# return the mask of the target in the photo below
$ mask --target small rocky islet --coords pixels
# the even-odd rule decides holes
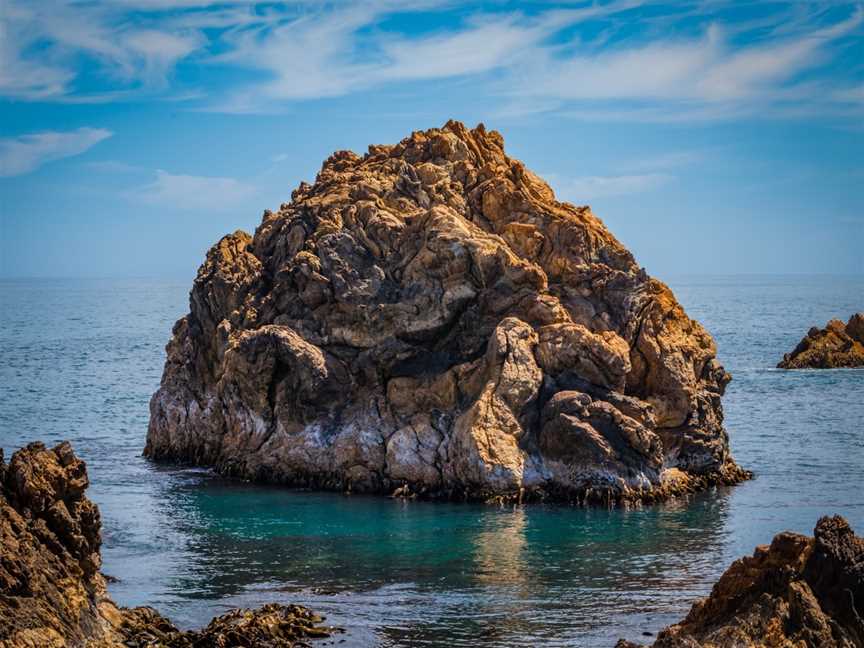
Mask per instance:
[[[785,355],[777,367],[784,369],[821,368],[843,368],[864,367],[864,311],[852,315],[846,324],[837,319],[830,320],[824,328],[812,327],[791,353]]]
[[[720,401],[730,376],[717,361],[714,341],[699,323],[689,318],[666,285],[648,275],[589,208],[558,201],[548,184],[506,153],[500,133],[451,121],[442,127],[413,133],[396,145],[372,145],[364,156],[341,150],[326,160],[313,185],[302,183],[276,213],[267,211],[253,237],[240,231],[223,238],[209,251],[190,292],[190,312],[175,324],[160,387],[153,397],[145,454],[155,460],[195,464],[249,480],[343,490],[486,500],[552,499],[577,502],[652,501],[718,484],[734,484],[751,476],[732,459]]]
[[[321,624],[324,619],[302,606],[270,604],[256,610],[233,610],[214,619],[201,631],[181,631],[151,607],[119,608],[107,595],[105,578],[100,572],[101,529],[98,507],[85,496],[88,480],[85,464],[65,442],[50,450],[40,443],[33,443],[15,453],[8,464],[0,457],[0,648],[297,648],[339,631]],[[864,598],[864,543],[840,516],[819,519],[813,538],[793,533],[779,533],[769,546],[758,547],[753,555],[736,561],[719,580],[708,597],[695,603],[685,619],[660,633],[652,648],[792,648],[851,648],[864,646],[864,624],[857,607]],[[617,648],[640,648],[635,644],[621,639]]]

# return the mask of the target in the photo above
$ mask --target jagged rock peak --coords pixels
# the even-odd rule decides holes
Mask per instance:
[[[314,184],[302,183],[276,213],[267,211],[253,238],[241,231],[225,237],[209,251],[190,293],[190,313],[175,324],[161,385],[152,400],[146,454],[151,458],[207,465],[244,478],[330,488],[466,497],[550,497],[580,500],[652,499],[748,477],[730,458],[720,399],[730,377],[717,362],[711,335],[686,315],[667,286],[647,275],[590,209],[557,201],[549,185],[506,154],[500,133],[451,121],[442,128],[416,132],[396,145],[373,145],[363,157],[344,150],[327,158]]]

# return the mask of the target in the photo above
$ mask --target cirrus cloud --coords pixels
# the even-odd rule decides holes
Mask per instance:
[[[558,192],[561,198],[579,204],[590,200],[650,191],[665,185],[674,180],[674,176],[662,173],[607,176],[586,176],[578,177],[558,183]]]
[[[230,209],[241,205],[257,191],[255,187],[234,178],[172,174],[161,169],[156,171],[156,177],[154,181],[134,191],[134,196],[149,204],[169,207],[190,211]]]
[[[462,9],[449,0],[348,0],[338,3],[302,0],[288,4],[244,0],[89,0],[86,4],[69,0],[6,0],[0,26],[0,95],[29,101],[98,102],[127,100],[137,95],[192,101],[196,109],[219,112],[278,113],[289,104],[426,82],[468,79],[457,91],[496,107],[499,115],[522,117],[532,113],[554,112],[593,121],[651,121],[726,120],[757,116],[807,116],[818,114],[860,119],[860,66],[850,65],[861,37],[864,14],[860,0],[839,1],[828,7],[814,0],[791,3],[763,3],[758,20],[729,0],[665,3],[640,0],[576,3],[563,0],[532,4],[508,0]]]
[[[8,177],[22,175],[35,170],[48,162],[81,154],[113,134],[110,130],[99,128],[85,128],[65,132],[47,131],[0,139],[0,177]]]

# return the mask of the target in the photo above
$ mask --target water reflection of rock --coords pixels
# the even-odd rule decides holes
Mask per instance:
[[[503,511],[475,535],[475,588],[457,593],[463,604],[444,608],[440,617],[411,628],[410,634],[395,628],[384,633],[396,645],[411,645],[418,642],[502,646],[541,642],[545,645],[612,645],[616,640],[610,624],[632,628],[637,637],[646,628],[655,628],[688,608],[694,595],[706,593],[715,574],[722,566],[727,498],[722,493],[716,498],[698,498],[660,507],[624,512],[530,507],[513,512],[510,525],[502,524]],[[503,553],[508,559],[519,555],[519,562],[499,561]],[[510,553],[499,551],[502,544],[514,548]]]
[[[473,616],[465,619],[465,635],[487,643],[501,641],[510,641],[519,636],[529,636],[532,623],[528,601],[542,597],[542,591],[533,591],[529,543],[526,533],[529,523],[530,512],[524,507],[520,506],[509,510],[502,510],[487,516],[483,521],[482,528],[473,536],[473,550],[475,591],[479,589]]]
[[[470,604],[450,624],[457,624],[465,645],[481,641],[486,645],[505,645],[542,640],[545,645],[593,645],[603,637],[610,621],[626,615],[635,623],[645,623],[647,617],[659,617],[689,606],[694,595],[706,593],[722,563],[722,531],[728,500],[722,496],[716,499],[677,500],[658,507],[621,511],[520,508],[488,515],[473,539],[475,567],[473,573],[475,584]]]
[[[498,511],[484,518],[482,528],[478,530],[473,539],[474,563],[473,577],[478,585],[505,585],[511,587],[525,587],[530,579],[530,574],[525,571],[526,563],[524,554],[528,543],[525,533],[528,522],[528,515],[525,508],[520,506],[507,511]]]
[[[158,576],[158,566],[151,566],[153,583],[173,616],[190,625],[210,617],[221,605],[289,598],[315,606],[340,625],[367,624],[394,646],[446,642],[451,646],[502,645],[541,640],[544,645],[612,645],[617,636],[636,636],[684,614],[695,597],[704,595],[728,559],[724,554],[728,496],[721,492],[634,510],[578,509],[535,505],[504,510],[500,508],[294,492],[236,484],[197,485],[178,483],[176,493],[167,492],[154,503],[160,526],[172,526],[185,536],[165,563],[169,571]],[[615,630],[605,629],[614,620]]]

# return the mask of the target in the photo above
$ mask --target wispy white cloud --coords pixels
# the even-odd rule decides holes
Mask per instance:
[[[399,38],[382,42],[384,64],[371,75],[367,82],[372,83],[383,81],[432,79],[479,74],[498,68],[510,67],[525,49],[534,46],[549,34],[549,28],[541,24],[530,22],[519,16],[507,16],[499,19],[473,21],[467,28],[460,31],[417,39]]]
[[[202,37],[196,33],[179,34],[149,29],[132,30],[125,39],[129,53],[134,58],[139,58],[139,66],[138,75],[144,83],[164,83],[168,72],[173,69],[177,62],[196,50],[202,44]]]
[[[648,0],[577,3],[563,1],[526,7],[505,2],[470,11],[454,11],[450,0],[348,0],[338,3],[304,0],[291,4],[228,0],[91,0],[87,2],[7,0],[0,28],[0,95],[28,99],[94,102],[126,99],[144,90],[166,98],[185,97],[200,109],[233,112],[278,112],[286,103],[333,97],[409,82],[469,78],[475,81],[462,90],[495,103],[499,115],[517,117],[550,111],[588,120],[670,121],[731,119],[758,114],[807,114],[860,115],[858,82],[826,70],[844,39],[860,36],[864,11],[857,0],[837,4],[828,11],[818,3],[768,6],[757,19],[735,18],[727,1],[670,3],[662,12],[641,10]],[[416,31],[394,27],[386,18],[420,11],[438,13],[440,28]],[[174,70],[182,63],[199,65],[195,88],[175,83]],[[218,71],[228,67],[243,71],[226,83]],[[593,20],[590,30],[579,26]]]
[[[229,177],[214,177],[172,174],[158,169],[154,181],[132,192],[131,197],[153,205],[166,206],[182,210],[223,210],[241,206],[256,193],[256,187]]]
[[[0,94],[13,97],[23,97],[37,99],[62,95],[67,85],[74,77],[74,71],[57,65],[43,59],[29,60],[22,57],[23,44],[25,40],[18,31],[17,18],[22,14],[16,10],[15,5],[10,4],[4,7],[4,15],[0,16]]]
[[[147,21],[131,19],[126,12],[137,8],[134,4],[116,3],[106,0],[83,4],[56,0],[41,2],[23,2],[19,0],[4,0],[4,10],[0,22],[0,95],[23,100],[70,99],[87,100],[87,93],[97,102],[122,97],[130,88],[143,89],[152,85],[163,86],[178,62],[204,45],[207,40],[200,30],[178,27],[147,27]],[[108,89],[91,93],[80,92],[74,83],[82,76],[82,56],[89,58],[88,65],[101,76]]]
[[[552,52],[538,52],[535,59],[516,72],[519,83],[518,95],[522,98],[526,95],[552,98],[560,100],[585,100],[657,98],[680,97],[688,88],[681,83],[697,78],[715,55],[717,37],[716,30],[712,30],[704,39],[687,43],[662,42],[621,50],[602,51],[594,55],[577,55],[564,58],[555,58]]]
[[[589,106],[590,102],[619,102],[609,113],[612,119],[617,111],[648,119],[659,103],[664,107],[656,116],[659,121],[679,114],[714,117],[738,112],[744,107],[763,106],[768,102],[788,99],[805,100],[814,96],[809,92],[797,92],[787,84],[803,72],[818,66],[828,56],[827,47],[833,40],[848,34],[860,26],[864,12],[859,7],[846,19],[828,27],[771,41],[736,47],[729,43],[720,24],[712,24],[700,38],[688,40],[673,39],[600,50],[595,53],[560,57],[550,50],[537,51],[533,60],[514,72],[514,79],[504,81],[509,89],[504,92],[515,94],[518,105],[524,105],[527,97],[554,101],[556,108],[576,104],[574,115],[590,118],[601,117],[607,110]]]
[[[271,102],[337,96],[399,82],[477,76],[514,67],[557,31],[585,20],[626,10],[639,3],[629,0],[586,8],[549,11],[530,18],[520,13],[478,14],[449,28],[421,36],[375,31],[370,38],[359,34],[396,7],[401,11],[420,10],[435,3],[421,2],[345,4],[341,10],[306,15],[274,27],[267,24],[229,34],[225,38],[229,50],[212,61],[255,69],[269,76],[270,80],[237,89],[228,100],[220,103],[218,109],[233,112],[268,112]]]
[[[110,130],[96,128],[81,128],[77,130],[65,132],[49,131],[0,139],[0,176],[5,177],[22,175],[30,172],[51,161],[81,154],[113,134]]]
[[[766,91],[779,90],[778,85],[789,80],[802,71],[816,67],[829,55],[825,47],[836,39],[846,35],[863,23],[864,11],[859,6],[850,17],[829,27],[820,29],[776,43],[771,42],[744,48],[732,53],[727,45],[723,56],[718,58],[706,69],[704,78],[694,85],[695,94],[710,99],[736,99],[760,94]]]
[[[585,176],[561,180],[552,183],[556,186],[556,192],[561,200],[566,200],[581,205],[590,200],[646,192],[659,188],[673,181],[675,176],[662,173],[609,176]]]
[[[225,104],[226,110],[240,112],[257,111],[266,102],[276,99],[306,99],[341,95],[360,86],[362,81],[375,66],[354,61],[350,55],[353,44],[352,33],[370,23],[375,14],[370,8],[354,7],[325,15],[303,16],[273,27],[268,23],[226,35],[225,40],[229,47],[228,51],[213,59],[213,63],[223,63],[262,71],[270,78],[266,82],[236,90]]]

